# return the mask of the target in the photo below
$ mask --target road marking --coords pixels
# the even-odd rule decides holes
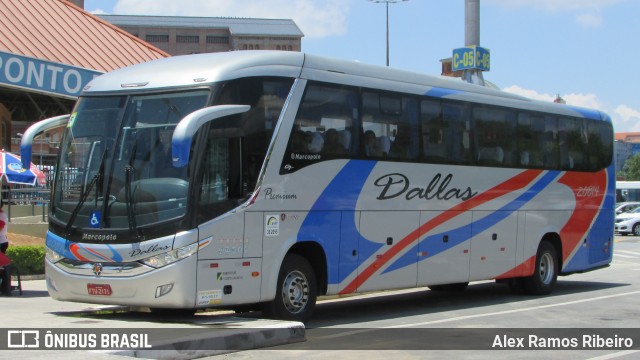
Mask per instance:
[[[615,250],[614,252],[614,256],[617,253],[621,252],[626,254],[630,254],[638,256],[640,256],[640,252],[633,251],[627,250]]]
[[[587,359],[590,360],[603,360],[612,359],[629,355],[634,354],[640,352],[640,350],[624,350],[626,351],[615,352],[617,353],[608,354],[591,358]]]
[[[638,256],[625,255],[616,253],[614,253],[615,258],[616,257],[631,258],[638,258]]]
[[[489,316],[501,315],[549,308],[559,306],[573,305],[574,304],[620,297],[624,296],[640,294],[640,290],[637,291],[608,295],[592,298],[553,304],[543,305],[511,310],[481,314],[462,316],[451,318],[411,324],[388,326],[373,328],[357,329],[319,337],[323,339],[338,338],[365,333],[382,329],[401,328],[415,327],[424,325],[428,325],[477,318]],[[623,356],[628,354],[626,351],[618,352],[616,357]],[[604,360],[610,358],[601,358]]]
[[[560,306],[564,306],[576,304],[607,299],[618,297],[640,294],[640,290],[637,291],[615,294],[591,298],[560,303],[536,306],[518,309],[509,310],[479,314],[469,315],[450,318],[417,323],[382,327],[383,328],[398,328],[413,327],[436,324],[470,319],[491,316],[502,315],[550,308]]]

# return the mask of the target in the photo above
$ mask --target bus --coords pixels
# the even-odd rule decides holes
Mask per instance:
[[[615,182],[613,164],[613,131],[610,117],[599,111],[537,101],[480,86],[388,68],[294,52],[239,51],[171,57],[116,70],[93,79],[84,89],[71,114],[37,122],[23,135],[22,160],[29,161],[33,136],[64,125],[49,212],[49,230],[46,237],[46,285],[52,298],[63,301],[145,307],[161,312],[192,312],[207,308],[260,308],[266,317],[302,321],[310,319],[319,295],[342,295],[390,289],[428,287],[437,291],[462,291],[473,281],[494,279],[527,294],[549,294],[559,276],[607,267],[612,258]]]
[[[631,202],[640,202],[640,181],[616,181],[616,203]]]

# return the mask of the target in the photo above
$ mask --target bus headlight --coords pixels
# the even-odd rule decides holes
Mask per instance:
[[[50,261],[51,263],[55,263],[63,259],[63,256],[62,256],[56,252],[51,249],[47,247],[45,247],[45,255],[46,259]]]
[[[185,258],[191,256],[197,251],[198,247],[198,242],[190,245],[177,249],[161,254],[140,260],[139,261],[144,264],[151,267],[158,268],[163,267]]]

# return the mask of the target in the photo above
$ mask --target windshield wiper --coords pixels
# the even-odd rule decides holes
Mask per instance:
[[[72,212],[64,232],[66,236],[71,236],[71,229],[78,215],[80,210],[83,206],[87,199],[89,194],[98,181],[100,178],[101,180],[104,170],[104,161],[106,157],[107,149],[103,152],[98,171],[93,177],[82,194],[78,203]],[[96,200],[97,202],[97,195]]]
[[[133,174],[135,170],[131,164],[125,165],[125,199],[126,205],[129,230],[132,237],[139,241],[143,239],[143,236],[140,235],[138,231],[135,213],[134,204],[132,200],[132,196],[131,185]]]

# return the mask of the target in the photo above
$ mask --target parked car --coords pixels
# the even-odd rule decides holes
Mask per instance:
[[[640,237],[640,207],[638,207],[633,210],[629,211],[616,216],[615,221],[614,231],[622,235],[632,234]]]
[[[631,211],[639,207],[640,207],[640,202],[624,202],[616,204],[616,210],[615,208],[616,215]]]

